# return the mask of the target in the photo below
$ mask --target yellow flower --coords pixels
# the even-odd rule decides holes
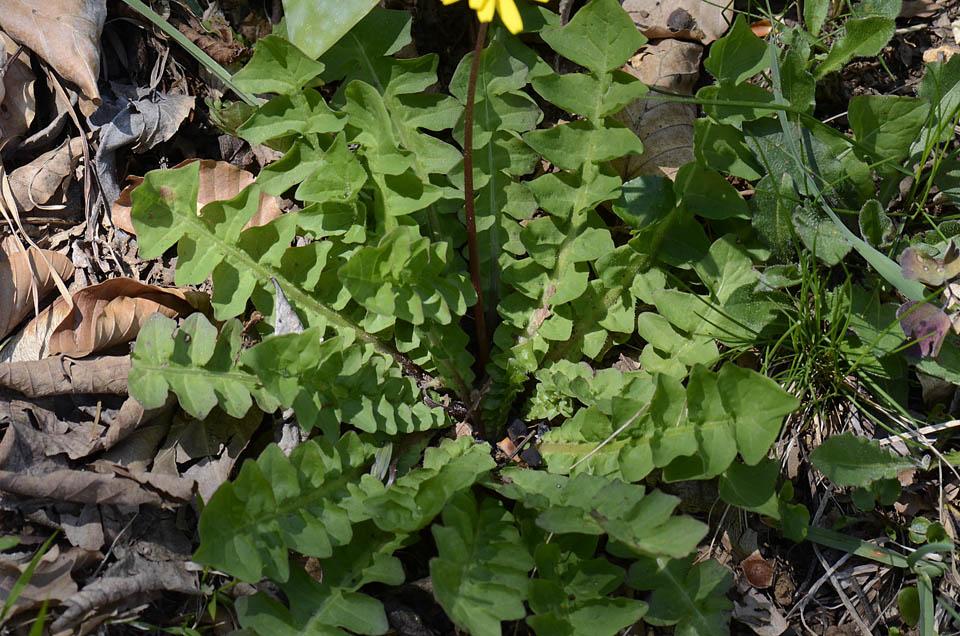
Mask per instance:
[[[488,22],[492,21],[495,9],[500,16],[504,24],[512,34],[516,34],[523,30],[523,23],[514,0],[469,0],[469,7],[476,11],[479,22]],[[442,0],[443,4],[448,5],[459,0]],[[536,0],[539,2],[546,2],[549,0]]]

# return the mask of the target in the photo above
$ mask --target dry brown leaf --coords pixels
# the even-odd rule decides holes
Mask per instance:
[[[229,65],[235,63],[244,53],[247,48],[233,37],[233,32],[230,27],[219,21],[207,21],[206,26],[193,16],[189,16],[189,24],[177,24],[178,30],[212,58],[222,65]]]
[[[134,339],[145,320],[153,313],[158,312],[172,318],[206,308],[208,301],[207,295],[195,291],[152,286],[127,278],[118,278],[85,288],[73,294],[74,307],[60,298],[24,327],[0,352],[0,361],[38,360],[49,355],[61,354],[79,358]]]
[[[754,21],[750,26],[751,31],[759,38],[765,38],[769,34],[772,29],[772,26],[769,20],[760,20]]]
[[[713,2],[709,0],[678,0],[671,2],[664,2],[660,0],[625,0],[622,5],[642,33],[649,39],[672,38],[696,41],[706,45],[722,36],[727,30],[733,18],[732,1]]]
[[[629,104],[615,116],[631,128],[643,142],[644,152],[641,156],[631,155],[615,163],[626,181],[641,175],[656,175],[674,178],[679,167],[694,160],[693,145],[693,125],[697,112],[694,105],[659,101],[651,99],[640,99]],[[632,58],[624,68],[646,84],[680,94],[691,95],[698,79],[702,47],[698,44],[671,39],[651,42]]]
[[[14,170],[9,176],[11,189],[21,212],[29,211],[49,203],[60,204],[65,203],[66,190],[71,181],[74,171],[83,152],[83,140],[79,137],[75,137],[67,143],[42,154],[28,164]]]
[[[3,0],[3,9],[0,13],[0,27],[11,37],[29,48],[42,58],[63,77],[77,85],[85,97],[80,103],[81,110],[88,116],[101,104],[97,83],[100,60],[99,42],[106,15],[106,0]]]
[[[34,90],[35,76],[30,66],[29,55],[22,51],[15,61],[7,66],[6,73],[0,80],[0,142],[25,135],[35,116],[36,110],[36,103]],[[0,51],[12,56],[20,47],[4,33],[0,33],[3,44]]]
[[[949,45],[943,45],[938,47],[927,49],[923,51],[922,58],[925,63],[931,63],[940,61],[945,62],[950,60],[952,56],[960,51],[957,46]]]
[[[205,205],[210,202],[232,199],[257,179],[253,174],[226,162],[210,160],[199,160],[198,212]],[[127,180],[131,183],[125,187],[111,208],[111,220],[115,226],[131,234],[136,234],[130,219],[130,214],[132,207],[132,191],[143,182],[143,177],[130,176]],[[264,225],[282,214],[276,197],[260,192],[258,212],[245,224],[244,229]],[[192,158],[179,164],[173,168],[178,168],[198,160]]]
[[[78,553],[71,550],[63,554],[54,543],[41,559],[20,596],[12,606],[9,616],[24,611],[39,608],[46,598],[52,602],[63,601],[77,593],[78,589],[70,574],[76,565]],[[28,551],[18,555],[3,555],[10,558],[0,558],[0,598],[5,599],[10,598],[10,591],[22,573],[28,566],[33,556],[32,552]]]
[[[29,247],[26,252],[17,250],[16,242],[7,237],[0,245],[0,338],[5,337],[27,316],[34,307],[34,300],[43,298],[56,287],[54,276],[47,264],[48,261],[62,280],[72,278],[74,268],[70,260],[59,253]]]
[[[772,565],[760,554],[759,550],[756,550],[743,560],[740,565],[743,573],[747,580],[753,588],[763,589],[769,587],[773,584],[774,569]]]
[[[910,18],[917,17],[926,18],[931,17],[943,8],[938,0],[904,0],[901,5],[900,18]]]
[[[60,356],[55,356],[36,361],[6,362],[0,363],[0,386],[15,390],[30,398],[69,394],[104,394],[127,395],[127,378],[130,367],[130,356],[109,356],[85,360],[74,360]]]

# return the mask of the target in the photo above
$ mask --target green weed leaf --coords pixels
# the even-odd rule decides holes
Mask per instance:
[[[523,603],[527,597],[529,584],[528,573],[535,563],[521,541],[512,517],[496,499],[486,498],[479,504],[469,492],[463,492],[452,498],[442,513],[443,525],[435,524],[431,530],[437,545],[438,556],[430,560],[430,571],[438,602],[457,625],[477,636],[500,636],[501,621],[522,619],[527,613]]]
[[[541,36],[554,50],[570,60],[593,71],[608,72],[617,69],[645,43],[646,39],[638,31],[630,18],[615,0],[598,0],[587,5],[573,17],[567,25],[561,28],[541,31]]]
[[[245,67],[233,76],[233,82],[243,90],[253,93],[275,93],[281,95],[296,95],[305,87],[311,84],[315,78],[323,72],[325,65],[307,56],[291,43],[276,35],[269,35],[257,42],[254,55]]]
[[[283,0],[286,29],[291,41],[311,58],[316,59],[338,41],[377,4],[368,0],[352,0],[334,5],[303,0]]]
[[[234,319],[224,324],[218,337],[217,331],[201,313],[189,315],[177,331],[176,322],[160,314],[150,316],[140,331],[132,356],[132,364],[129,380],[130,393],[147,408],[156,408],[163,405],[170,390],[176,394],[183,409],[196,419],[204,419],[218,404],[230,417],[239,418],[246,414],[255,395],[261,408],[269,412],[276,408],[277,401],[265,391],[256,376],[237,367],[235,361],[240,349],[242,325]]]
[[[732,602],[725,597],[733,582],[733,576],[729,571],[714,560],[709,560],[693,565],[694,555],[683,559],[642,558],[631,566],[627,579],[628,585],[636,589],[653,591],[649,601],[649,609],[643,620],[653,625],[676,625],[675,632],[678,636],[726,636],[729,632],[729,618]]]
[[[767,44],[753,33],[742,16],[738,16],[729,33],[711,46],[710,53],[704,63],[705,68],[714,76],[721,85],[739,85],[768,66],[767,55]]]
[[[878,442],[861,437],[857,437],[849,433],[834,435],[823,442],[811,455],[811,460],[815,466],[836,484],[842,486],[866,486],[876,480],[896,477],[897,472],[915,467],[915,463],[909,459],[896,456],[880,446]]]
[[[843,24],[844,33],[842,37],[834,43],[824,61],[819,64],[814,72],[814,76],[818,81],[831,72],[838,70],[854,57],[867,57],[875,55],[882,49],[893,36],[895,28],[895,24],[892,18],[880,16],[870,16],[859,18],[850,18]]]

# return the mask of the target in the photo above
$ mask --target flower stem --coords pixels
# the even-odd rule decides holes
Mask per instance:
[[[473,135],[474,105],[479,62],[487,30],[487,23],[481,22],[477,38],[470,72],[465,110],[464,147],[464,182],[466,226],[468,238],[469,261],[471,280],[477,295],[477,302],[473,308],[475,320],[478,355],[482,374],[489,361],[489,346],[487,337],[480,271],[479,254],[474,205],[473,170]]]

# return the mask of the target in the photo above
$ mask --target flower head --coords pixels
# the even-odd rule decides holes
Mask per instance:
[[[523,28],[522,20],[514,0],[469,0],[469,7],[476,11],[479,22],[491,22],[495,11],[500,15],[502,21],[509,31],[513,34],[519,33]],[[458,0],[442,0],[443,4],[450,5]],[[536,0],[539,2],[545,2],[548,0]]]

